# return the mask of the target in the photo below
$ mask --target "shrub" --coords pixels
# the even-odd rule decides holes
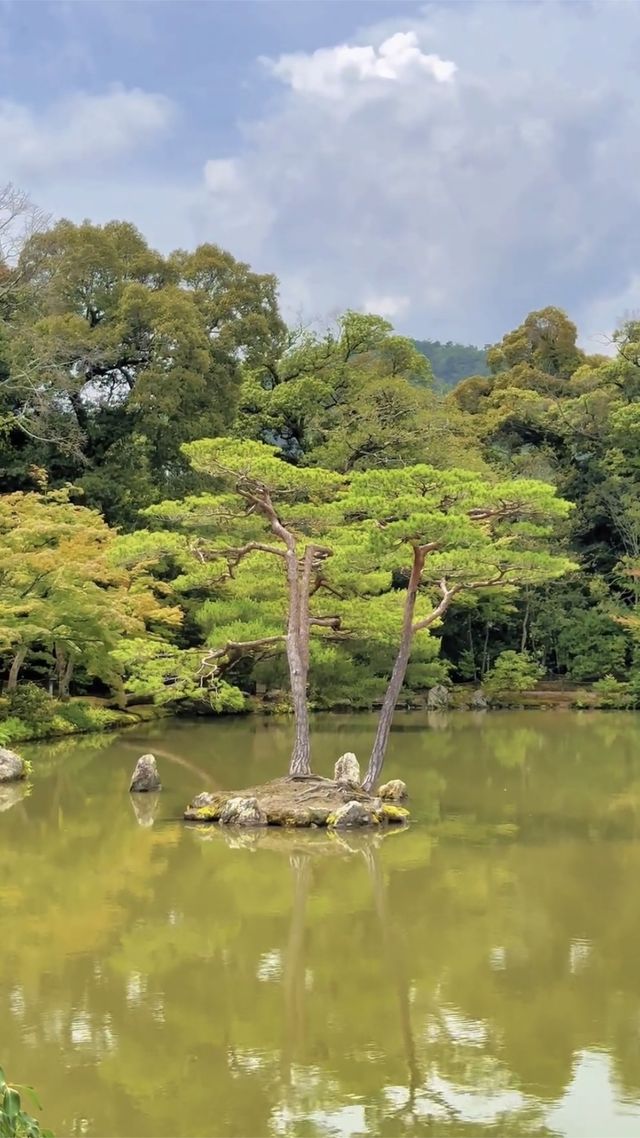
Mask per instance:
[[[26,1089],[38,1110],[42,1107],[32,1087],[20,1087],[8,1084],[2,1069],[0,1067],[0,1138],[53,1138],[52,1131],[41,1128],[39,1121],[30,1115],[23,1109],[20,1091]]]
[[[607,674],[593,685],[594,690],[599,694],[601,706],[605,708],[617,708],[622,709],[627,708],[634,703],[634,697],[629,684],[617,680],[611,674]]]
[[[7,746],[28,739],[33,738],[34,732],[30,726],[15,716],[10,716],[0,722],[0,746]]]
[[[21,685],[7,696],[7,705],[8,715],[17,717],[29,726],[32,726],[37,729],[49,726],[56,712],[56,705],[49,695],[43,688],[32,682],[28,682]]]
[[[528,690],[535,686],[544,673],[544,669],[526,652],[521,653],[510,650],[501,652],[485,678],[484,685],[487,692],[493,695],[509,692],[520,692]]]
[[[79,701],[72,701],[56,706],[56,721],[61,721],[77,731],[98,731],[106,729],[121,722],[121,717],[119,713],[105,708],[94,706],[88,703]]]

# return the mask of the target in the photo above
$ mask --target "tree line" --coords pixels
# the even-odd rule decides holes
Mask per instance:
[[[0,194],[0,661],[4,687],[0,714],[16,721],[34,716],[37,687],[64,702],[73,694],[96,693],[121,706],[130,698],[152,698],[186,709],[240,710],[256,687],[282,691],[282,704],[295,706],[298,729],[295,762],[308,762],[308,708],[382,706],[377,765],[397,700],[441,680],[481,682],[497,668],[529,666],[575,684],[599,682],[630,702],[640,688],[637,649],[640,540],[635,433],[640,424],[640,323],[625,321],[606,355],[589,355],[577,346],[577,329],[563,312],[551,307],[531,314],[486,353],[486,366],[448,391],[439,390],[427,355],[379,316],[347,312],[327,329],[287,326],[279,309],[277,279],[254,271],[214,244],[160,256],[130,223],[51,223],[10,187]]]

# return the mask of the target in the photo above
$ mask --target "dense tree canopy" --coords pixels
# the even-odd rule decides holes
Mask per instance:
[[[181,442],[232,427],[243,368],[277,352],[285,331],[278,312],[275,278],[256,274],[218,247],[203,244],[192,253],[179,251],[165,258],[151,249],[133,226],[118,221],[99,226],[62,221],[45,233],[32,235],[24,244],[16,268],[23,282],[9,322],[8,344],[2,352],[6,376],[0,413],[13,425],[2,468],[6,488],[24,488],[32,462],[45,463],[54,482],[72,478],[85,488],[89,503],[102,509],[109,520],[134,523],[137,509],[165,493],[180,491],[185,470],[179,451]]]
[[[525,653],[521,666],[573,683],[614,682],[640,694],[638,662],[640,531],[638,446],[640,381],[640,323],[622,323],[605,355],[588,355],[578,345],[577,330],[564,312],[552,306],[530,314],[488,351],[404,338],[379,316],[347,312],[327,329],[287,328],[279,311],[276,279],[254,271],[214,244],[161,256],[128,222],[50,224],[23,195],[9,187],[0,198],[0,480],[4,557],[0,590],[4,688],[34,680],[66,695],[73,686],[192,705],[203,696],[210,710],[239,710],[256,688],[281,689],[280,703],[290,701],[283,645],[291,609],[282,571],[283,557],[254,547],[235,561],[229,551],[275,538],[260,500],[250,501],[237,472],[253,470],[254,491],[273,493],[277,516],[295,536],[298,568],[312,545],[325,582],[307,597],[313,627],[304,685],[309,707],[368,706],[382,701],[396,658],[416,547],[429,546],[416,594],[417,622],[441,605],[443,578],[456,599],[444,622],[413,642],[402,672],[407,699],[440,679],[482,681],[502,653]],[[222,470],[208,440],[224,438],[231,466]],[[491,521],[472,512],[494,509],[498,500],[520,507]],[[415,477],[432,487],[417,507]],[[268,640],[252,653],[228,646]],[[454,535],[440,547],[442,525]]]

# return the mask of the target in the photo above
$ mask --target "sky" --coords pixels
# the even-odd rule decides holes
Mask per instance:
[[[551,304],[563,307],[578,324],[583,344],[600,351],[619,319],[640,309],[640,2],[636,0],[465,0],[428,4],[402,0],[200,0],[58,0],[0,0],[0,185],[12,180],[54,217],[131,220],[162,251],[213,241],[262,272],[278,274],[284,312],[290,320],[324,324],[345,308],[378,312],[413,337],[493,343],[530,311]]]

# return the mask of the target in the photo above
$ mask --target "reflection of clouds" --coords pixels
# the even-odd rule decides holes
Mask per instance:
[[[242,1073],[257,1071],[263,1069],[265,1065],[265,1061],[264,1057],[251,1050],[244,1050],[240,1049],[228,1054],[227,1059],[228,1065],[232,1075],[236,1077]]]
[[[256,974],[257,979],[263,982],[276,981],[280,980],[283,970],[282,955],[280,950],[273,950],[263,954],[260,958]]]
[[[489,950],[489,962],[490,968],[494,971],[502,971],[506,969],[507,963],[507,952],[505,946],[495,946]]]
[[[9,992],[9,1006],[11,1014],[15,1017],[21,1019],[25,1015],[26,1003],[24,993],[21,986],[16,986]]]
[[[97,1059],[115,1051],[117,1043],[115,1034],[113,1030],[111,1017],[108,1013],[101,1017],[91,1015],[85,1010],[78,1010],[73,1013],[69,1026],[69,1035],[71,1044],[78,1049],[91,1048],[92,1055]]]
[[[147,988],[147,979],[138,972],[132,971],[127,978],[126,983],[126,1001],[129,1007],[139,1005],[146,994]]]
[[[447,1035],[452,1042],[468,1045],[480,1046],[486,1043],[487,1037],[487,1027],[482,1021],[477,1021],[464,1017],[458,1010],[445,1010],[441,1017],[441,1021],[445,1028]]]
[[[440,1103],[429,1101],[427,1097],[418,1092],[417,1096],[412,1096],[408,1088],[404,1086],[388,1086],[383,1089],[383,1093],[389,1112],[401,1112],[409,1108],[418,1116],[422,1118],[448,1118],[448,1110]]]
[[[576,974],[584,969],[588,963],[591,955],[592,947],[590,942],[585,940],[575,940],[570,944],[569,951],[569,969],[572,974]]]
[[[585,1050],[577,1054],[572,1080],[559,1103],[549,1111],[546,1121],[548,1126],[555,1132],[562,1134],[579,1133],[575,1125],[578,1119],[580,1138],[602,1138],[603,1134],[610,1138],[636,1138],[640,1132],[640,1104],[627,1101],[621,1111],[619,1091],[615,1084],[613,1066],[610,1056],[602,1052]]]
[[[483,1079],[477,1087],[463,1086],[435,1075],[429,1078],[425,1092],[425,1100],[428,1107],[433,1108],[429,1101],[429,1092],[437,1094],[458,1117],[461,1121],[484,1123],[494,1123],[500,1116],[523,1109],[527,1101],[521,1093],[507,1086],[494,1089],[487,1085],[488,1080]],[[497,1082],[506,1081],[508,1074],[496,1063],[488,1061],[486,1075]],[[415,1106],[416,1113],[420,1115],[420,1105],[422,1100],[418,1096]]]
[[[304,1113],[305,1120],[319,1128],[316,1133],[349,1138],[358,1138],[369,1133],[364,1105],[354,1103],[326,1111],[311,1110]],[[281,1105],[272,1112],[271,1127],[275,1134],[289,1137],[293,1132],[293,1127],[300,1119],[300,1113]]]

